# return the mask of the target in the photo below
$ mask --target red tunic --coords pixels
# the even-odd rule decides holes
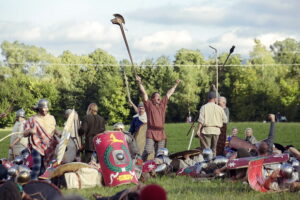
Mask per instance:
[[[168,100],[167,96],[165,96],[161,101],[159,104],[153,104],[152,100],[144,101],[145,112],[146,110],[147,116],[147,130],[146,137],[152,139],[156,141],[161,141],[166,139],[166,136],[164,130],[165,117]]]

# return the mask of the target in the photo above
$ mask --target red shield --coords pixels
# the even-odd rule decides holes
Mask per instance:
[[[268,190],[263,186],[265,181],[262,173],[263,169],[264,159],[260,159],[258,160],[250,161],[248,171],[248,181],[251,188],[257,191],[263,192],[267,192]]]
[[[157,164],[153,161],[155,160],[150,160],[146,162],[143,164],[142,172],[145,173],[153,171],[157,168]]]
[[[289,155],[287,154],[273,154],[275,155],[265,156],[249,157],[241,158],[230,160],[227,163],[227,168],[230,169],[248,168],[249,164],[249,162],[255,160],[264,159],[263,165],[264,164],[270,164],[286,162],[289,158]]]
[[[14,167],[14,164],[8,160],[6,159],[2,159],[4,160],[0,160],[2,161],[2,165],[6,168],[8,169],[12,167],[13,165]]]
[[[32,167],[33,163],[33,161],[32,154],[29,154],[25,159],[25,165],[29,167],[30,169]]]
[[[138,184],[138,180],[135,172],[134,165],[129,152],[128,145],[122,132],[113,131],[109,131],[104,133],[96,135],[93,140],[94,144],[97,154],[105,184],[107,186],[115,186],[123,184],[132,183]]]

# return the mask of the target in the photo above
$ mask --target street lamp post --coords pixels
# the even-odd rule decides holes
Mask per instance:
[[[218,96],[218,53],[217,49],[211,46],[208,47],[212,48],[215,52],[215,60],[216,74],[216,93]]]

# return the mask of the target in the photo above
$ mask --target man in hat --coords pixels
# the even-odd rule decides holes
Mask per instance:
[[[26,123],[25,116],[25,112],[23,109],[19,109],[16,113],[16,121],[13,128],[12,132],[15,133],[17,132],[17,134],[12,135],[10,139],[9,152],[9,160],[15,159],[14,158],[15,156],[19,156],[23,150],[27,148],[28,144],[28,138],[27,138],[23,136],[24,127],[25,121]]]
[[[54,157],[55,149],[57,142],[56,137],[55,139],[54,134],[60,134],[56,129],[56,122],[55,117],[49,114],[49,109],[50,105],[49,101],[45,99],[41,99],[35,108],[37,112],[37,114],[28,119],[25,124],[24,132],[24,136],[29,138],[29,145],[33,159],[33,164],[32,168],[31,175],[32,180],[36,180],[40,174],[42,174],[45,168]]]
[[[98,112],[98,107],[96,103],[91,103],[88,107],[86,115],[83,120],[83,121],[79,130],[79,134],[85,137],[84,144],[84,161],[87,163],[91,161],[92,156],[95,151],[95,149],[93,143],[93,139],[97,134],[102,133],[105,131],[105,122],[104,118],[99,115]]]
[[[216,91],[210,91],[208,95],[208,103],[202,106],[200,110],[198,122],[199,122],[197,133],[200,139],[200,144],[202,149],[207,148],[211,148],[215,157],[216,154],[216,150],[218,138],[221,132],[220,130],[225,122],[226,124],[227,122],[227,117],[225,113],[223,108],[216,104],[217,102],[217,96]]]
[[[180,82],[180,80],[176,80],[176,82],[174,86],[167,92],[166,96],[161,99],[160,93],[156,92],[155,92],[151,95],[151,99],[149,99],[146,91],[139,76],[135,76],[138,83],[140,91],[141,91],[144,105],[147,115],[147,124],[146,143],[142,158],[144,161],[147,160],[148,155],[154,151],[154,146],[156,142],[157,144],[157,149],[165,147],[166,133],[165,135],[164,129],[165,117],[167,104],[169,99],[173,93],[174,93],[176,88]]]
[[[131,103],[137,111],[137,114],[133,116],[133,121],[132,119],[131,125],[129,131],[133,136],[137,133],[141,125],[145,124],[146,122],[147,124],[147,116],[145,110],[144,105],[141,101],[141,104],[140,102],[137,108],[135,108],[136,107],[131,101]]]

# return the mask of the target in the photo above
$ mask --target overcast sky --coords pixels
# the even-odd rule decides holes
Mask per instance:
[[[11,42],[17,40],[26,44],[39,46],[44,48],[55,55],[60,55],[65,49],[77,54],[87,54],[98,48],[103,49],[120,60],[128,57],[119,27],[110,23],[114,13],[119,13],[123,15],[126,22],[125,27],[129,44],[134,60],[139,62],[147,58],[156,58],[162,55],[170,56],[171,61],[177,50],[181,48],[198,49],[206,56],[213,55],[213,51],[207,45],[211,45],[217,48],[219,52],[228,52],[232,45],[236,46],[235,52],[245,57],[252,50],[254,38],[258,38],[267,46],[278,40],[282,40],[289,37],[299,40],[300,36],[300,0],[294,0],[161,0],[112,0],[108,1],[94,0],[0,0],[0,42],[7,40]]]

